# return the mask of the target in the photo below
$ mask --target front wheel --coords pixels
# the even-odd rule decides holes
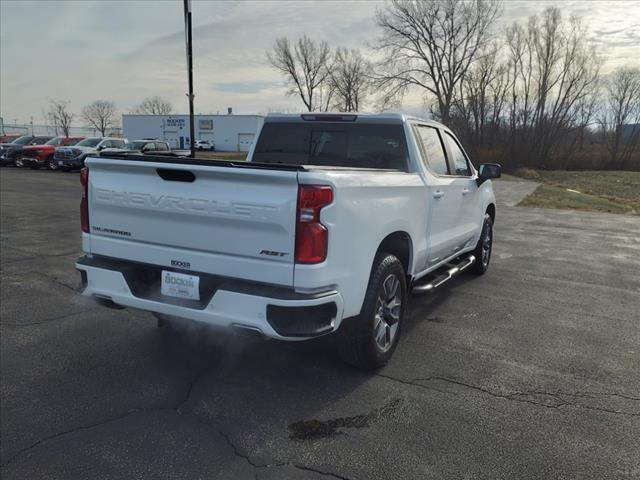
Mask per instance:
[[[20,168],[24,168],[25,164],[23,160],[21,159],[16,159],[14,163],[16,167]]]
[[[384,366],[392,356],[398,344],[407,298],[407,291],[405,271],[401,263],[394,255],[383,253],[378,253],[375,258],[362,309],[358,316],[344,320],[342,325],[337,333],[339,350],[340,354],[344,361],[361,369],[371,371]]]
[[[50,157],[47,162],[47,165],[50,170],[58,170],[58,166],[56,161],[55,161],[53,157]]]
[[[476,261],[470,269],[471,272],[478,274],[484,274],[488,269],[492,251],[493,229],[493,222],[491,217],[489,214],[485,214],[483,224],[482,232],[475,249],[473,253],[476,258]]]

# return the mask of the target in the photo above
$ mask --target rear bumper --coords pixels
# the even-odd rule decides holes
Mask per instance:
[[[160,295],[157,287],[148,282],[143,294],[139,284],[139,271],[146,281],[159,267],[122,261],[105,257],[85,257],[78,258],[76,267],[81,273],[83,285],[83,295],[104,300],[109,300],[119,305],[184,318],[217,327],[250,329],[259,332],[267,337],[284,340],[300,340],[312,338],[332,332],[338,328],[342,319],[343,303],[341,295],[334,290],[311,295],[299,294],[290,289],[227,278],[209,276],[195,272],[178,272],[201,275],[201,285],[210,284],[209,297],[204,291],[203,302],[183,301]]]

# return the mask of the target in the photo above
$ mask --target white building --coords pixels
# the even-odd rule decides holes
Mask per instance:
[[[208,140],[215,146],[216,151],[248,151],[264,119],[262,115],[194,115],[195,133],[195,140]],[[167,141],[173,149],[190,149],[189,126],[189,116],[185,114],[167,115],[150,115],[122,114],[122,126],[123,136],[131,141],[146,138],[162,139]]]

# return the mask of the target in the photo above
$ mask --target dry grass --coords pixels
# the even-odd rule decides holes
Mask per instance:
[[[640,215],[640,172],[618,171],[548,171],[525,169],[518,169],[514,173],[523,178],[537,181],[543,183],[534,193],[524,199],[519,206],[571,209]]]

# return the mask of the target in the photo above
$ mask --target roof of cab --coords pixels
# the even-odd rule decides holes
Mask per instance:
[[[269,113],[265,118],[265,123],[295,122],[314,121],[323,122],[321,121],[331,122],[342,121],[346,122],[367,123],[389,123],[400,124],[408,122],[417,122],[432,126],[443,127],[443,125],[435,121],[424,118],[404,114],[397,112],[374,113],[356,112],[309,112],[307,113],[294,114],[276,113]]]

